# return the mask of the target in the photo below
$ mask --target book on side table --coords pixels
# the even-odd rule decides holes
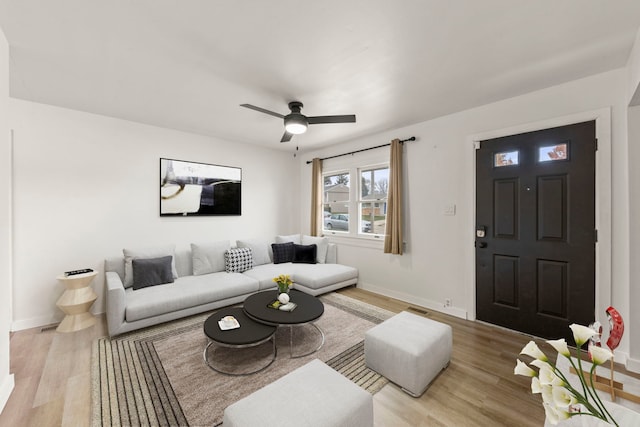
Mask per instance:
[[[275,309],[282,311],[288,311],[290,312],[294,310],[297,306],[298,305],[292,302],[291,302],[284,304],[279,301],[279,300],[275,300],[266,305],[270,308]]]

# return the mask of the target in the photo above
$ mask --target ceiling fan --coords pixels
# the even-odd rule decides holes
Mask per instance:
[[[291,113],[284,115],[249,104],[241,104],[240,106],[280,118],[284,120],[285,132],[280,142],[288,142],[296,134],[301,134],[306,132],[308,125],[313,124],[338,123],[355,123],[356,119],[355,115],[342,115],[320,116],[308,117],[300,113],[303,106],[302,102],[293,101],[288,104]]]

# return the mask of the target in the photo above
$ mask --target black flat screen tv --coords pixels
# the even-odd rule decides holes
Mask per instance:
[[[242,172],[241,168],[170,159],[160,158],[160,216],[199,216],[222,215],[241,215],[241,188]]]

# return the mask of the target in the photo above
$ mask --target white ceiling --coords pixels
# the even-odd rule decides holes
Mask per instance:
[[[0,25],[10,43],[10,90],[13,97],[241,142],[292,150],[297,146],[304,150],[369,135],[624,66],[640,23],[640,0],[331,0],[319,1],[281,0],[0,0]],[[286,114],[289,100],[304,102],[304,115],[357,114],[357,124],[312,125],[306,134],[294,137],[291,143],[279,144],[283,131],[282,120],[238,106],[245,102]]]

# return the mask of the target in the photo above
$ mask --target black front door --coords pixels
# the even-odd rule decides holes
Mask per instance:
[[[595,121],[482,141],[476,153],[476,309],[477,319],[545,338],[566,338],[572,341],[568,325],[575,323],[586,325],[594,321],[595,297],[595,149]]]

